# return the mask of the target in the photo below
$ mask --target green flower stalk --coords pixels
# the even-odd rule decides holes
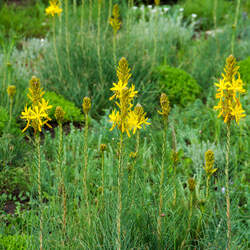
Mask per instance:
[[[209,194],[209,180],[213,174],[217,171],[217,167],[216,169],[213,168],[214,162],[214,152],[211,150],[207,150],[209,151],[205,152],[205,164],[204,169],[206,173],[206,198],[208,198]]]
[[[100,82],[103,83],[103,73],[101,59],[101,49],[100,40],[100,36],[101,26],[100,28],[101,20],[101,10],[102,0],[98,0],[98,10],[97,27],[97,52],[98,58],[99,70]]]
[[[224,70],[226,74],[222,74],[223,78],[218,83],[214,84],[218,87],[216,95],[216,99],[220,99],[218,105],[213,108],[220,111],[218,117],[222,116],[224,118],[224,122],[227,126],[227,132],[226,155],[225,177],[226,187],[227,221],[227,249],[229,250],[231,245],[231,230],[230,207],[229,179],[229,165],[230,143],[230,125],[234,120],[238,126],[239,125],[239,121],[246,116],[245,112],[242,108],[240,100],[240,95],[245,93],[247,91],[243,87],[243,83],[241,79],[238,71],[239,67],[236,63],[236,59],[231,55],[226,59],[226,65]]]
[[[62,124],[64,119],[65,113],[62,108],[63,107],[57,106],[54,115],[56,119],[59,126],[59,141],[57,155],[57,169],[59,172],[59,179],[60,179],[59,183],[60,188],[62,191],[62,195],[63,199],[62,200],[63,220],[62,219],[63,224],[63,228],[62,228],[64,236],[65,236],[66,230],[66,221],[67,211],[66,198],[66,194],[64,182],[62,165],[63,155],[63,133]]]
[[[120,16],[119,9],[119,5],[117,4],[115,4],[113,8],[112,15],[113,13],[113,17],[110,17],[109,22],[113,29],[114,34],[113,35],[113,53],[114,65],[116,65],[116,42],[117,36],[116,38],[117,33],[121,26]]]
[[[170,110],[170,104],[167,95],[164,93],[162,93],[160,99],[161,111],[158,111],[159,114],[162,115],[163,122],[164,126],[163,131],[163,139],[162,150],[161,169],[160,181],[159,194],[159,208],[158,212],[157,229],[158,240],[161,241],[161,218],[163,202],[163,196],[162,191],[163,193],[164,174],[165,171],[164,171],[166,152],[166,142],[167,130],[167,126],[168,118]]]
[[[92,22],[92,17],[93,5],[92,0],[89,0],[89,29],[90,29]]]
[[[239,12],[240,8],[240,5],[241,1],[239,0],[237,0],[237,5],[236,9],[235,16],[234,24],[232,25],[233,33],[232,31],[231,47],[231,52],[232,56],[234,54],[235,40],[236,33],[238,21]]]
[[[187,229],[186,234],[183,241],[182,242],[180,249],[184,249],[186,240],[190,231],[191,227],[191,222],[193,207],[193,198],[195,190],[195,186],[196,186],[195,180],[194,178],[190,178],[189,180],[188,178],[188,187],[190,192],[189,207],[188,225]]]
[[[11,124],[12,117],[13,103],[14,98],[16,94],[16,86],[12,85],[10,85],[9,87],[8,85],[7,91],[10,103],[10,119],[9,124]]]
[[[121,221],[122,201],[122,197],[121,188],[123,172],[123,134],[126,132],[129,138],[132,130],[134,135],[137,130],[142,128],[142,125],[148,125],[147,118],[139,116],[135,110],[132,110],[133,106],[133,100],[137,93],[133,84],[129,89],[128,82],[131,76],[130,70],[127,60],[123,57],[119,62],[117,70],[118,83],[113,83],[113,87],[110,89],[113,91],[113,95],[110,100],[116,99],[116,104],[120,111],[113,110],[109,117],[112,124],[111,130],[113,130],[116,126],[119,130],[120,134],[120,139],[118,155],[119,159],[118,165],[118,169],[117,206],[117,249],[121,249]]]
[[[21,131],[23,132],[31,126],[33,128],[35,136],[36,155],[37,159],[36,160],[38,172],[37,176],[38,190],[40,210],[40,235],[39,239],[40,243],[40,250],[44,249],[43,248],[43,221],[42,202],[41,179],[41,163],[40,140],[40,133],[42,128],[45,124],[50,127],[51,127],[47,122],[51,120],[48,115],[48,110],[53,107],[47,103],[42,97],[44,93],[40,85],[40,80],[33,76],[30,81],[30,85],[28,97],[32,102],[32,106],[27,108],[27,104],[21,115],[21,119],[27,120],[27,126]]]
[[[172,129],[172,158],[174,174],[174,186],[173,203],[174,207],[176,204],[176,170],[179,159],[178,153],[176,147],[177,143],[176,140],[176,136],[175,131],[173,126]]]
[[[84,193],[84,197],[86,202],[87,210],[87,218],[89,229],[91,225],[90,215],[89,204],[88,195],[87,182],[87,178],[88,154],[88,118],[89,120],[88,114],[90,110],[91,106],[91,99],[88,97],[84,97],[83,100],[83,104],[82,104],[84,115],[85,113],[85,120],[84,139],[84,166],[83,177]]]
[[[81,43],[81,47],[82,51],[84,51],[83,49],[84,39],[83,35],[84,21],[84,0],[82,0],[81,3],[81,14],[80,23]]]
[[[52,16],[53,22],[53,43],[55,55],[56,61],[58,68],[60,79],[62,79],[62,73],[59,59],[58,54],[57,48],[56,43],[57,45],[56,38],[56,21],[55,19],[57,14],[60,18],[60,23],[61,21],[61,16],[62,10],[59,5],[59,2],[57,0],[53,0],[51,1],[50,2],[50,6],[46,8],[45,12],[47,13],[45,14]]]
[[[70,55],[70,49],[69,51],[70,43],[70,35],[68,29],[68,25],[69,21],[68,23],[69,13],[69,5],[68,0],[65,0],[65,28],[66,42],[66,46],[67,58],[68,70],[71,75],[73,75],[72,68],[71,70]]]
[[[107,145],[106,144],[102,144],[100,145],[101,159],[102,175],[102,200],[103,202],[101,203],[104,203],[104,193],[105,185],[104,170],[104,153],[107,149]]]

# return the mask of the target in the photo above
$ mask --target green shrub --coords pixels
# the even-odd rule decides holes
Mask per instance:
[[[158,82],[160,86],[161,91],[166,93],[168,96],[171,104],[179,104],[182,106],[186,106],[187,103],[192,102],[199,96],[201,89],[199,85],[197,83],[195,79],[186,72],[183,70],[176,68],[170,67],[166,65],[162,65],[162,66],[157,67],[154,72],[154,77]]]
[[[238,65],[240,66],[239,70],[241,78],[246,85],[245,85],[246,87],[244,88],[248,89],[250,84],[250,56],[245,59],[239,62]]]
[[[70,121],[75,122],[79,122],[83,120],[84,118],[83,114],[81,114],[81,110],[77,107],[76,107],[74,103],[65,99],[62,95],[59,95],[54,92],[49,92],[49,91],[45,93],[44,97],[48,102],[49,100],[49,104],[52,105],[52,109],[51,109],[49,114],[52,119],[55,119],[54,115],[56,107],[60,105],[63,109],[65,113],[64,119],[66,123],[67,122]]]
[[[27,236],[25,235],[15,235],[1,236],[0,234],[0,249],[11,250],[23,250],[27,249]]]

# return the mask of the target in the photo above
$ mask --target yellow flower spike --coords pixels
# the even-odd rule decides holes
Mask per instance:
[[[189,178],[188,181],[188,187],[191,193],[192,192],[195,190],[195,184],[196,186],[195,181],[195,179],[193,178]]]
[[[213,108],[219,111],[218,119],[221,115],[224,119],[224,123],[230,123],[234,119],[238,125],[241,118],[242,119],[245,115],[240,102],[240,95],[245,93],[247,91],[243,87],[243,83],[238,72],[239,66],[236,65],[236,60],[231,54],[227,59],[225,69],[224,67],[225,74],[222,74],[223,79],[220,79],[219,83],[214,83],[217,88],[216,99],[220,99],[219,100],[218,104]]]
[[[214,162],[214,152],[211,150],[209,150],[205,152],[205,164],[204,169],[209,179],[217,170],[217,168],[215,169],[213,168]]]
[[[109,22],[113,29],[114,33],[115,35],[120,28],[121,26],[121,21],[119,20],[120,16],[119,11],[119,5],[117,4],[115,4],[113,8],[112,15],[113,13],[113,18],[112,16],[109,20]]]
[[[160,99],[160,103],[162,111],[158,111],[158,113],[162,115],[165,119],[167,119],[170,111],[170,103],[168,98],[166,94],[164,93],[162,93]]]
[[[41,79],[34,77],[36,76],[32,76],[32,78],[29,83],[30,87],[29,88],[29,93],[27,95],[30,100],[31,100],[33,105],[37,105],[41,100],[44,94],[45,93],[41,87],[40,80]]]
[[[24,110],[21,114],[21,119],[23,119],[27,121],[27,125],[26,126],[22,131],[23,132],[28,129],[29,126],[33,127],[35,133],[37,133],[37,131],[40,131],[40,133],[43,126],[44,125],[46,125],[51,128],[51,127],[47,122],[51,120],[51,119],[48,115],[48,110],[52,108],[52,106],[47,104],[49,103],[44,100],[43,98],[41,104],[39,101],[38,105],[34,105],[31,107],[27,108],[27,105]]]
[[[88,114],[91,107],[91,99],[88,97],[84,97],[83,100],[83,105],[82,103],[83,110],[86,116],[87,113]]]
[[[128,81],[132,75],[130,72],[131,70],[128,65],[128,63],[126,59],[124,58],[126,57],[122,57],[119,62],[117,70],[117,76],[120,82],[121,80],[123,84],[128,83]]]
[[[58,0],[51,0],[53,1],[49,1],[50,5],[51,6],[47,7],[45,11],[47,15],[50,15],[54,17],[57,14],[59,17],[62,12],[62,8],[60,8]]]
[[[100,151],[103,152],[107,150],[107,145],[105,144],[101,144],[100,147]]]
[[[15,96],[16,92],[16,86],[14,85],[10,85],[9,87],[8,85],[7,91],[9,98],[13,98]]]

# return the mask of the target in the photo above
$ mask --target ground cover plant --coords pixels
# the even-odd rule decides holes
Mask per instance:
[[[159,1],[91,1],[54,1],[48,1],[26,2],[22,11],[8,4],[1,9],[6,16],[19,15],[24,19],[23,12],[33,8],[39,8],[38,22],[33,23],[41,37],[29,31],[14,29],[25,37],[16,43],[11,32],[0,31],[2,40],[0,53],[0,249],[216,249],[246,249],[250,248],[249,237],[249,82],[248,69],[250,49],[250,23],[247,1],[202,1],[202,5],[198,8],[199,1],[180,1],[176,4]],[[44,19],[49,28],[45,34],[39,23]],[[217,4],[223,5],[227,14],[216,9]]]

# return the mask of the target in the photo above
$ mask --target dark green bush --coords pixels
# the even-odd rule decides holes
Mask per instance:
[[[245,86],[246,89],[248,89],[250,84],[250,56],[245,59],[239,62],[238,65],[240,66],[239,70],[241,78],[246,85]]]
[[[201,89],[199,85],[197,83],[195,79],[186,72],[183,70],[176,68],[170,67],[166,65],[162,65],[162,66],[157,67],[154,72],[154,77],[158,82],[160,86],[161,91],[166,93],[168,96],[171,104],[179,104],[182,106],[186,106],[186,104],[192,102],[199,96]]]
[[[71,121],[74,122],[79,122],[83,120],[84,118],[83,114],[81,114],[81,110],[77,107],[76,107],[74,103],[65,99],[62,95],[59,95],[54,92],[49,92],[49,91],[45,93],[44,97],[48,102],[49,100],[49,104],[53,106],[49,114],[52,119],[55,119],[54,115],[56,107],[60,105],[63,109],[65,113],[65,118],[64,116],[65,122]]]

